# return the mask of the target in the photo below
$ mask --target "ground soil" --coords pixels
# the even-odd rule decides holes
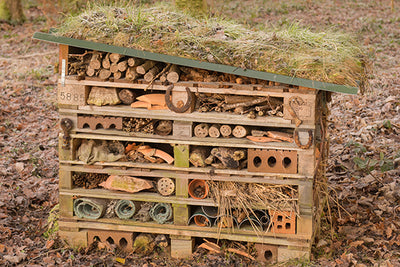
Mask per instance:
[[[301,266],[308,265],[343,266],[400,266],[400,186],[399,182],[400,170],[394,163],[394,159],[400,157],[400,5],[396,2],[393,11],[389,1],[297,1],[220,1],[212,7],[224,15],[252,25],[264,24],[268,27],[294,21],[320,31],[331,27],[354,34],[371,56],[375,71],[370,80],[371,90],[364,95],[333,95],[329,125],[330,143],[330,158],[326,163],[329,192],[327,197],[329,205],[323,218],[321,235],[313,249],[312,262],[294,261],[283,265]],[[126,260],[126,265],[141,266],[253,266],[258,264],[238,255],[214,255],[200,249],[188,260],[171,260],[164,257],[165,252],[159,250],[150,255],[125,254],[116,250],[112,246],[84,249],[77,251],[70,249],[54,234],[48,232],[48,215],[58,200],[58,142],[59,124],[56,100],[56,86],[58,75],[54,73],[58,62],[56,45],[36,41],[31,38],[35,31],[47,31],[50,26],[51,10],[42,8],[38,5],[26,9],[27,22],[16,26],[0,22],[0,265],[5,266],[17,265],[46,266],[56,265],[75,266],[83,265],[104,266],[118,266],[122,265],[116,257]]]

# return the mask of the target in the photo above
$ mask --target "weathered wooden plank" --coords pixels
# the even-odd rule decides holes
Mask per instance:
[[[110,106],[104,106],[100,107],[87,105],[85,106],[79,106],[79,110],[68,110],[72,113],[87,114],[108,116],[107,115],[127,117],[148,118],[150,117],[154,119],[184,121],[193,121],[211,123],[219,122],[223,124],[235,124],[248,125],[268,127],[294,128],[297,126],[289,120],[279,117],[258,117],[254,119],[251,119],[245,116],[229,113],[213,112],[201,113],[197,112],[187,113],[177,113],[167,110],[150,110],[139,108],[133,108],[124,105]],[[303,123],[297,128],[304,129],[314,129],[316,124],[307,123]],[[60,112],[69,112],[64,110],[60,110]]]
[[[310,260],[311,250],[311,246],[310,244],[309,248],[288,247],[284,247],[282,246],[278,247],[278,262],[282,262],[295,259],[306,260],[306,261]]]
[[[174,160],[175,158],[174,165],[175,167],[179,167],[188,168],[189,166],[189,145],[177,144],[175,144],[174,147]]]
[[[291,185],[301,185],[305,183],[309,183],[312,177],[308,177],[296,175],[292,176],[286,175],[277,176],[272,174],[268,175],[259,173],[253,176],[243,175],[233,175],[220,173],[216,174],[192,172],[177,172],[173,170],[167,170],[147,169],[144,171],[140,168],[128,168],[122,167],[118,169],[114,167],[94,168],[89,168],[84,165],[66,165],[62,163],[60,169],[70,171],[94,173],[102,173],[120,175],[142,176],[147,177],[168,177],[177,179],[181,178],[188,179],[197,179],[221,181],[228,181],[250,183],[259,183]]]
[[[187,225],[187,224],[189,217],[189,209],[188,205],[184,204],[172,204],[174,213],[174,225],[179,225],[183,226]]]
[[[164,224],[162,225],[155,223],[145,223],[129,220],[107,219],[103,218],[93,221],[85,220],[87,221],[80,220],[76,222],[66,221],[61,218],[59,222],[60,227],[78,227],[82,229],[97,229],[104,230],[127,231],[164,234],[188,236],[193,237],[212,238],[259,243],[263,243],[286,246],[292,246],[309,248],[311,244],[309,235],[291,234],[293,235],[287,234],[265,233],[255,232],[251,230],[244,230],[234,229],[234,233],[230,228],[219,229],[216,227],[207,228],[194,226],[185,226]]]
[[[130,162],[115,162],[97,162],[90,166],[111,166],[115,167],[128,168],[136,168],[153,169],[175,171],[181,171],[201,173],[206,173],[211,177],[221,175],[228,175],[256,176],[260,176],[260,173],[256,172],[249,172],[246,170],[222,169],[214,169],[210,167],[199,168],[193,167],[186,168],[182,167],[177,167],[166,164],[139,163]],[[262,176],[267,177],[288,178],[292,178],[305,179],[313,177],[313,175],[295,174],[282,174],[262,173]],[[76,161],[60,160],[60,163],[65,164],[81,165],[85,165],[85,163],[81,161]],[[177,176],[170,175],[173,179]]]
[[[73,216],[73,196],[63,195],[59,195],[60,217],[65,217],[72,218]]]
[[[72,189],[72,183],[73,185],[72,178],[72,172],[70,171],[60,169],[59,172],[59,188],[62,189]]]

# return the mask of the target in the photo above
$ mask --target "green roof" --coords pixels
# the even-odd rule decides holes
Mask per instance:
[[[174,64],[183,66],[203,69],[253,78],[287,84],[291,85],[300,86],[326,91],[350,94],[357,94],[359,88],[349,86],[317,81],[301,78],[293,77],[285,75],[253,70],[232,66],[208,62],[192,59],[145,51],[131,48],[123,47],[90,41],[77,39],[45,33],[38,32],[32,37],[35,39],[87,49],[121,54],[128,56]]]

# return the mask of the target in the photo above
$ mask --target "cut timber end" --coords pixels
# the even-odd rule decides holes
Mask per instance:
[[[117,63],[123,56],[119,54],[113,53],[109,55],[110,61],[114,63]]]
[[[156,65],[156,62],[152,61],[146,61],[145,63],[141,65],[136,68],[137,73],[144,75],[146,74],[146,72]]]
[[[171,83],[177,83],[179,80],[181,71],[180,70],[178,66],[174,65],[172,65],[167,75],[167,80]]]

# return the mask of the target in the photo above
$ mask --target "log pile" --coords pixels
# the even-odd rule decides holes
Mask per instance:
[[[170,135],[172,132],[173,124],[172,126],[172,121],[166,120],[159,120],[144,118],[124,118],[123,121],[123,131],[125,131],[131,133],[142,132],[140,133],[155,134],[165,136]]]
[[[271,86],[278,86],[278,83],[235,75],[195,68],[191,68],[163,63],[161,62],[126,56],[114,53],[108,53],[96,51],[88,51],[82,54],[70,54],[69,57],[68,75],[76,75],[80,77],[97,77],[102,80],[114,80],[125,79],[131,81],[135,81],[142,78],[145,82],[150,83],[157,79],[164,83],[176,83],[180,81],[211,82],[238,84],[247,84]]]
[[[198,100],[197,106],[199,112],[228,112],[241,115],[247,114],[247,117],[254,119],[254,118],[264,116],[274,116],[283,117],[283,99],[269,96],[263,97],[246,96],[226,95],[213,94],[197,93],[196,96]]]

